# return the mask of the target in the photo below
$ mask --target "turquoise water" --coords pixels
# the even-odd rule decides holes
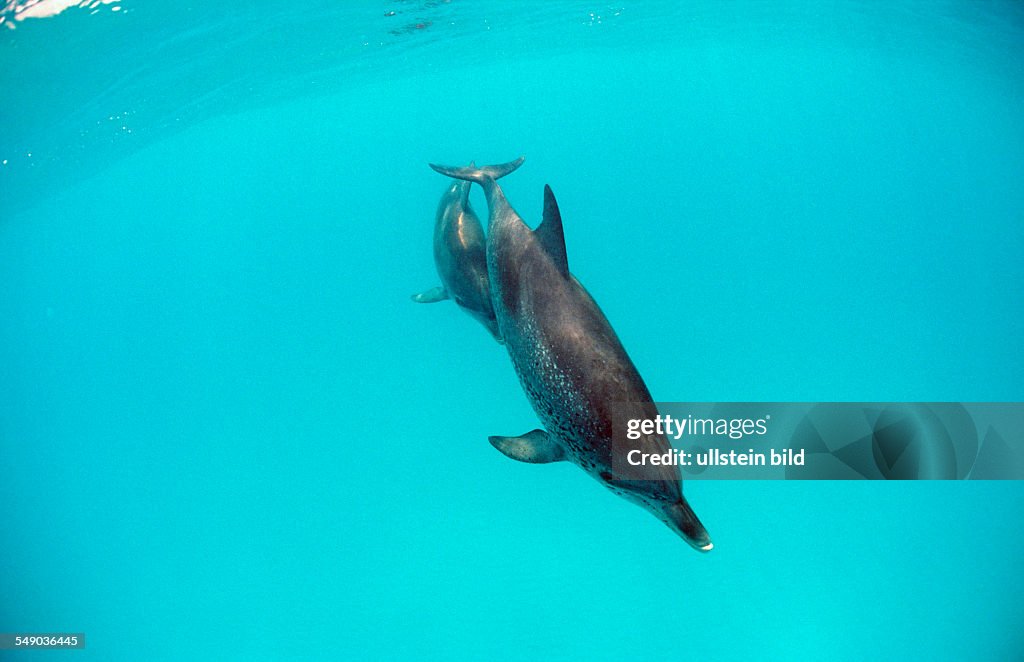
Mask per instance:
[[[1024,401],[1024,121],[1024,11],[1016,3],[792,3],[375,2],[227,5],[123,1],[32,19],[8,9],[0,34],[0,463],[0,631],[84,631],[87,650],[51,655],[100,660],[333,658],[338,659],[1020,659],[1024,489],[1020,483],[696,482],[685,489],[717,547],[700,556],[648,514],[604,490],[573,466],[515,464],[492,449],[486,436],[526,432],[537,424],[503,350],[471,319],[449,303],[418,307],[408,296],[437,284],[430,247],[434,208],[447,184],[426,163],[503,162],[525,153],[528,161],[502,184],[524,219],[538,223],[545,182],[559,196],[571,268],[599,301],[657,399],[665,401]]]

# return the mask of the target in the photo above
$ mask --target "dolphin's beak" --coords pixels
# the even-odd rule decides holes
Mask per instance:
[[[681,497],[679,501],[665,507],[663,511],[663,518],[667,525],[698,551],[707,552],[713,550],[713,544],[707,531],[685,499]]]

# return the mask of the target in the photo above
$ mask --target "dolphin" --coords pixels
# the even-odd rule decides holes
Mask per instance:
[[[649,510],[698,551],[712,550],[710,536],[682,494],[680,470],[674,465],[632,467],[616,476],[613,467],[623,470],[627,448],[613,442],[613,409],[620,420],[656,418],[658,413],[648,389],[596,301],[569,271],[560,212],[550,186],[544,188],[543,221],[532,231],[508,202],[490,169],[430,165],[443,175],[480,184],[486,193],[489,215],[486,256],[492,300],[498,327],[522,387],[544,427],[517,437],[493,436],[488,439],[495,448],[512,459],[535,464],[570,460],[615,493]],[[645,435],[630,447],[653,453],[666,453],[671,447],[665,435]]]
[[[470,182],[457,180],[444,193],[437,208],[433,240],[433,250],[435,263],[442,285],[412,296],[417,303],[432,303],[452,298],[458,306],[482,323],[498,342],[502,342],[490,296],[485,250],[485,237],[481,222],[469,203]],[[495,180],[517,169],[525,159],[521,159],[499,166],[486,166],[480,169]],[[476,168],[472,161],[469,168]]]

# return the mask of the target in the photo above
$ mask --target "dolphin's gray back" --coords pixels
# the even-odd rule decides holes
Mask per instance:
[[[479,218],[469,204],[469,182],[456,181],[443,195],[437,208],[433,241],[433,253],[438,274],[449,297],[468,313],[482,323],[499,340],[495,315],[491,301],[489,282],[487,272],[484,230]]]

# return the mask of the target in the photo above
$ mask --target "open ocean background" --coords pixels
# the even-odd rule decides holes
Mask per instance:
[[[0,652],[2,659],[177,660],[202,659],[1021,659],[1024,654],[1024,484],[1017,482],[692,482],[685,490],[717,546],[700,556],[650,515],[611,494],[570,464],[532,466],[508,461],[487,443],[488,434],[521,434],[537,425],[505,354],[477,323],[448,303],[418,307],[408,295],[437,284],[430,246],[435,207],[447,184],[426,163],[504,162],[524,153],[528,161],[502,184],[524,219],[539,223],[543,184],[551,184],[562,209],[571,268],[599,301],[657,399],[664,401],[1022,401],[1024,389],[1024,5],[1016,2],[784,2],[372,1],[281,3],[102,2],[84,7],[6,2],[0,36],[0,631],[84,631],[85,652]]]

